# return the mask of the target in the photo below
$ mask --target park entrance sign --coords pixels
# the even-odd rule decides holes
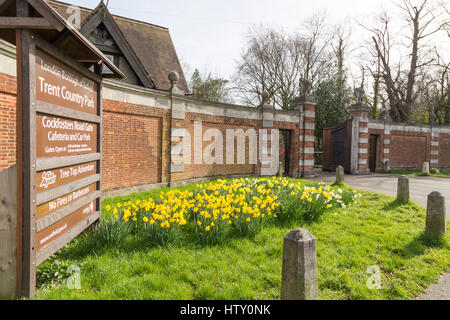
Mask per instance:
[[[17,215],[18,227],[16,292],[18,296],[32,297],[35,293],[36,267],[47,259],[87,228],[101,218],[101,181],[102,63],[106,64],[113,73],[107,76],[123,77],[122,73],[99,51],[43,0],[0,1],[0,37],[17,45],[17,154],[18,188]]]
[[[33,84],[35,94],[34,98],[37,111],[35,117],[36,137],[35,156],[40,168],[36,170],[36,206],[37,233],[36,238],[36,265],[42,262],[86,227],[99,219],[100,179],[100,137],[101,115],[98,98],[101,94],[98,90],[100,84],[84,76],[75,69],[62,63],[40,50],[36,43],[34,71]],[[72,165],[62,167],[58,163],[60,159]],[[86,122],[84,114],[95,115]],[[86,162],[86,157],[93,157],[99,160]],[[65,109],[65,116],[60,112]]]

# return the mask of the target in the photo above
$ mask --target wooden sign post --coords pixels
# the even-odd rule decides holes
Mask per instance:
[[[50,46],[30,31],[18,30],[18,47],[21,59],[19,63],[21,70],[19,98],[21,105],[22,139],[21,144],[22,220],[22,288],[24,296],[34,296],[36,266],[43,262],[93,223],[100,219],[101,147],[101,77],[88,71],[63,53]]]
[[[0,18],[0,29],[11,28],[15,30],[15,42],[17,50],[17,151],[18,198],[17,296],[32,297],[36,294],[36,267],[101,218],[101,151],[102,109],[102,63],[106,63],[115,77],[123,77],[122,73],[104,56],[80,34],[65,22],[44,0],[16,0],[15,5],[16,17]],[[53,33],[41,33],[41,28],[57,31]],[[55,39],[60,44],[57,48],[48,39]],[[43,18],[36,18],[37,11]],[[68,43],[65,49],[60,43]],[[14,9],[14,2],[8,1]]]

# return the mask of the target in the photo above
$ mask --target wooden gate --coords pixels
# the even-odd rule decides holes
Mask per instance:
[[[279,138],[279,142],[280,148],[279,147],[280,162],[283,166],[283,171],[285,177],[290,176],[291,170],[291,163],[292,159],[291,146],[292,142],[291,135],[292,134],[290,130],[279,130],[280,134]]]
[[[323,136],[323,171],[329,171],[334,172],[339,165],[344,167],[346,173],[351,173],[351,143],[352,125],[352,121],[349,120],[336,127],[324,129]]]
[[[378,139],[378,135],[375,135],[371,134],[370,136],[369,145],[369,168],[371,172],[375,172],[376,171],[377,163],[377,151]]]

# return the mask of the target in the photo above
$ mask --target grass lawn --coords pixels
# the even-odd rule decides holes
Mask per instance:
[[[450,270],[450,235],[433,242],[422,235],[425,225],[425,210],[413,203],[401,207],[392,197],[362,191],[362,197],[345,209],[328,212],[318,222],[286,225],[271,223],[252,238],[233,238],[220,245],[199,245],[187,239],[182,245],[150,246],[138,236],[128,236],[124,247],[97,249],[88,231],[57,254],[57,259],[81,266],[81,290],[71,290],[62,285],[51,288],[40,288],[35,299],[280,299],[283,237],[294,228],[301,227],[309,230],[317,238],[319,299],[409,299],[417,295],[438,278],[441,273]],[[369,275],[365,272],[371,265],[378,265],[382,271],[382,289],[369,290],[366,284]],[[104,206],[118,201],[146,198],[159,195],[159,190],[104,201]],[[180,189],[193,189],[192,185]],[[43,266],[52,263],[48,261]]]
[[[420,170],[390,170],[388,171],[384,171],[384,173],[393,174],[404,174],[408,175],[409,174],[419,176],[426,176],[439,177],[443,177],[445,178],[450,177],[450,170],[444,171],[440,171],[439,174],[429,173],[431,174],[425,174]]]

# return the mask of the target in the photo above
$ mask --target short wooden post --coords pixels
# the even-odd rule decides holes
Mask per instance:
[[[318,300],[317,264],[316,241],[314,236],[310,234],[307,230],[301,229],[297,229],[292,231],[284,238],[283,251],[282,280],[281,289],[281,300]]]
[[[438,192],[433,192],[428,195],[427,207],[426,226],[426,234],[432,237],[437,238],[446,234],[447,230],[446,207],[445,197]]]
[[[410,196],[409,191],[409,179],[405,176],[400,176],[398,179],[397,197],[398,201],[402,204],[407,204],[409,201]]]
[[[17,167],[15,166],[0,172],[0,299],[13,299],[16,295],[17,267]]]

